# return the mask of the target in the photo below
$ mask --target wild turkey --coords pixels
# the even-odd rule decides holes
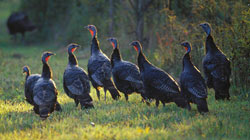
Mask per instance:
[[[78,66],[78,62],[76,56],[72,53],[80,46],[77,44],[72,44],[68,45],[68,56],[69,54],[68,61],[68,65],[66,69],[65,70],[63,78],[63,84],[64,90],[69,97],[75,100],[76,107],[77,107],[80,101],[81,107],[81,109],[94,107],[93,105],[91,96],[89,95],[90,91],[90,85],[88,76],[84,70],[80,67]]]
[[[111,59],[112,73],[115,85],[119,91],[123,92],[126,99],[128,102],[128,95],[132,94],[134,92],[140,93],[143,97],[144,92],[143,83],[140,76],[139,68],[134,64],[130,62],[126,61],[123,60],[121,54],[120,56],[119,46],[118,42],[116,38],[112,38],[108,39],[113,47],[113,51],[111,55]]]
[[[97,38],[97,30],[95,26],[93,25],[89,25],[84,28],[87,28],[89,30],[92,36],[91,51],[91,56],[88,62],[88,72],[90,80],[93,86],[96,90],[99,101],[100,99],[100,93],[99,89],[100,87],[104,87],[105,97],[105,101],[106,99],[106,91],[109,90],[113,99],[117,100],[120,96],[118,91],[114,85],[113,81],[111,79],[111,65],[110,60],[102,51],[99,46],[99,42]]]
[[[36,29],[37,27],[31,22],[26,14],[22,12],[18,12],[11,14],[8,19],[7,22],[7,26],[10,34],[15,36],[15,38],[17,33],[21,33],[22,35],[22,40],[24,39],[25,33],[25,32],[30,31],[32,31]]]
[[[206,54],[204,58],[203,59],[203,67],[205,75],[206,83],[209,88],[214,88],[215,92],[215,98],[216,100],[223,99],[228,99],[228,101],[230,97],[229,93],[230,83],[230,79],[231,71],[230,62],[219,48],[217,48],[213,40],[213,38],[211,34],[211,28],[209,24],[207,23],[202,23],[204,24],[200,24],[206,33],[207,35],[205,46],[206,48]]]
[[[41,76],[40,74],[32,74],[31,76],[30,72],[31,73],[29,68],[28,66],[24,66],[23,69],[23,73],[26,73],[25,84],[25,93],[26,101],[32,105],[34,105],[33,96],[33,90],[34,86],[37,81]]]
[[[50,66],[48,65],[48,61],[50,57],[50,56],[54,55],[53,53],[49,52],[44,52],[42,56],[43,69],[42,72],[41,78],[39,78],[35,85],[33,90],[34,96],[33,98],[35,106],[35,110],[39,112],[40,117],[44,119],[48,117],[50,113],[52,113],[55,109],[59,111],[61,110],[60,104],[57,101],[57,96],[58,94],[57,89],[55,83],[52,79],[52,72]]]
[[[202,77],[199,70],[195,67],[191,61],[191,58],[190,53],[192,48],[189,42],[183,42],[181,45],[185,47],[186,51],[186,53],[183,58],[183,69],[180,77],[181,91],[187,98],[189,102],[191,102],[197,104],[198,111],[201,113],[208,112],[207,101],[206,102],[207,94],[207,88],[205,82],[205,81]]]
[[[142,49],[141,45],[139,41],[133,41],[130,45],[134,46],[134,47],[138,53],[138,65],[140,70],[141,76],[144,86],[145,92],[145,96],[149,99],[156,99],[156,106],[158,106],[160,100],[165,106],[165,103],[174,102],[180,107],[185,108],[190,110],[190,106],[186,99],[180,92],[180,88],[178,84],[168,73],[153,65],[148,61],[142,51]]]

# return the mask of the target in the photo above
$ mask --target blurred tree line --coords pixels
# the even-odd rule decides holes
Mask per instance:
[[[84,47],[89,47],[90,41],[90,35],[83,27],[89,24],[93,24],[97,26],[98,30],[98,36],[103,50],[110,54],[111,46],[104,40],[108,37],[113,36],[118,38],[124,59],[136,62],[136,53],[131,53],[132,49],[128,44],[133,40],[139,40],[143,43],[144,50],[151,62],[178,77],[182,68],[182,57],[185,51],[180,45],[182,41],[187,40],[191,42],[193,47],[192,58],[195,65],[202,71],[201,61],[204,55],[204,46],[206,35],[198,25],[203,22],[209,22],[212,26],[212,33],[217,46],[225,53],[232,62],[232,82],[238,87],[244,87],[241,89],[247,89],[250,84],[250,11],[248,0],[155,0],[64,0],[21,0],[20,10],[26,12],[39,28],[37,33],[33,34],[27,39],[39,42],[55,42],[60,45],[75,42],[80,44]]]

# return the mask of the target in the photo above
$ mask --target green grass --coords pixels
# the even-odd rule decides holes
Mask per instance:
[[[179,108],[173,103],[157,108],[152,103],[151,107],[141,103],[141,98],[138,94],[134,94],[129,97],[129,102],[126,102],[123,96],[119,101],[113,101],[108,93],[107,102],[103,100],[103,92],[101,92],[102,98],[99,102],[94,89],[91,90],[91,96],[93,97],[95,108],[87,111],[75,107],[73,100],[66,96],[63,90],[62,83],[63,72],[67,64],[67,56],[66,49],[59,49],[53,46],[39,45],[28,46],[17,43],[12,43],[5,27],[5,20],[10,13],[11,5],[5,4],[0,6],[0,17],[4,19],[0,21],[0,27],[4,27],[0,32],[0,140],[11,139],[83,139],[177,139],[250,139],[250,106],[248,93],[237,96],[233,93],[230,101],[214,101],[214,92],[209,89],[208,104],[210,112],[204,115],[200,115],[197,111],[196,106],[192,105],[192,109],[190,112]],[[42,52],[48,50],[56,53],[57,55],[52,57],[49,62],[54,72],[54,81],[56,82],[59,93],[59,102],[62,104],[63,112],[54,112],[47,120],[43,121],[32,110],[32,106],[24,101],[24,81],[25,77],[22,73],[22,67],[26,65],[30,66],[32,73],[41,73],[42,66],[41,59]],[[76,55],[86,59],[79,59],[79,65],[86,70],[87,60],[89,56],[89,49],[85,50],[81,49],[76,51]],[[11,2],[15,3],[17,1],[13,0]],[[91,123],[95,123],[94,127]]]
[[[194,139],[250,139],[249,127],[250,129],[250,111],[249,98],[247,95],[243,97],[232,96],[231,101],[215,101],[213,96],[214,92],[210,90],[208,99],[209,113],[205,115],[200,115],[197,111],[196,106],[192,105],[191,112],[178,108],[174,103],[169,104],[165,107],[161,106],[157,109],[152,103],[151,107],[141,103],[141,97],[137,94],[131,95],[127,103],[123,97],[118,101],[113,101],[109,93],[106,103],[103,99],[103,92],[101,93],[102,97],[102,101],[98,101],[94,88],[91,91],[92,98],[93,96],[95,108],[88,111],[75,108],[73,100],[67,97],[63,90],[62,83],[63,72],[67,64],[67,55],[66,50],[60,49],[50,46],[9,46],[0,47],[1,56],[0,67],[0,73],[1,77],[0,86],[0,139],[93,139]],[[49,62],[54,72],[54,79],[57,85],[59,92],[59,102],[62,104],[63,112],[54,112],[47,120],[43,121],[32,111],[32,107],[24,101],[24,81],[25,77],[22,73],[22,68],[25,64],[30,66],[32,73],[41,73],[42,66],[41,59],[42,52],[48,50],[54,52],[58,55],[52,57]],[[79,59],[79,65],[86,70],[87,59]],[[77,56],[84,56],[90,52],[79,49],[76,53]],[[91,122],[95,123],[95,127],[91,125]]]

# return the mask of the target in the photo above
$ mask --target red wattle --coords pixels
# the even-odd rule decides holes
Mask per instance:
[[[115,47],[115,45],[112,41],[111,43],[113,47],[114,49]]]
[[[138,53],[138,49],[137,46],[134,46],[134,47]]]
[[[72,48],[71,52],[73,53],[76,49],[77,48]]]
[[[47,63],[48,61],[50,57],[51,56],[47,56],[45,59]]]
[[[188,51],[188,49],[185,45],[185,50]]]
[[[93,38],[94,34],[94,31],[90,30],[89,30]]]

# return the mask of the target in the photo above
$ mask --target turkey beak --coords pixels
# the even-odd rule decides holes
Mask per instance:
[[[56,55],[55,53],[49,53],[49,56]]]
[[[184,46],[184,43],[179,44],[182,46]]]
[[[79,48],[80,46],[81,45],[76,45],[75,48]]]
[[[132,42],[128,45],[133,46],[137,46],[133,43],[135,42]]]

